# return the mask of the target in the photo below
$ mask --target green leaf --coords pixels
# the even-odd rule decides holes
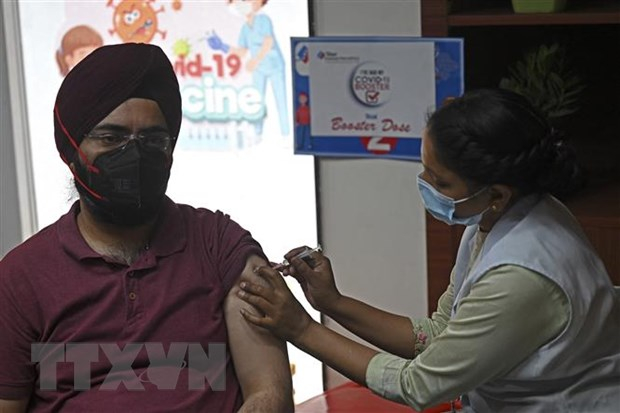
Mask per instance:
[[[561,117],[576,112],[579,108],[578,104],[580,94],[586,88],[580,77],[572,69],[569,65],[566,53],[566,48],[557,43],[549,45],[542,44],[535,49],[525,53],[523,57],[508,69],[508,76],[501,79],[498,87],[510,90],[523,95],[527,98],[549,118]]]

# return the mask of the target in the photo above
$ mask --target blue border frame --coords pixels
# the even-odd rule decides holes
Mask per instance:
[[[292,89],[293,97],[293,120],[298,106],[297,97],[300,92],[304,92],[310,95],[309,87],[310,77],[301,75],[296,72],[296,58],[295,53],[297,44],[301,43],[326,42],[378,43],[395,42],[433,42],[435,46],[435,97],[436,107],[440,106],[446,98],[462,96],[464,89],[464,43],[462,38],[438,38],[375,36],[371,37],[344,36],[332,36],[328,37],[291,37],[291,61],[293,85]],[[294,154],[310,154],[318,156],[335,157],[382,158],[420,160],[421,137],[417,136],[410,138],[390,138],[396,142],[391,151],[379,153],[369,151],[359,137],[311,136],[312,142],[312,148],[304,147],[298,148],[301,137],[296,126],[294,132]]]

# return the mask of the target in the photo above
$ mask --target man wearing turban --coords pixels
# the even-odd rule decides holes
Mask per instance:
[[[175,203],[165,195],[182,116],[179,86],[169,60],[157,45],[129,43],[98,48],[68,73],[58,93],[54,109],[55,141],[61,157],[71,170],[80,199],[74,203],[69,212],[10,252],[0,264],[0,411],[71,412],[99,411],[174,412],[226,412],[239,411],[284,412],[293,410],[291,377],[285,343],[244,321],[240,311],[256,311],[237,298],[239,279],[261,282],[254,269],[268,263],[259,243],[226,214]]]

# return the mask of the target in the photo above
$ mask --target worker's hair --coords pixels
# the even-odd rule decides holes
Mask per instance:
[[[556,130],[551,127],[547,119],[522,95],[504,89],[480,89],[467,92],[462,96],[449,101],[427,118],[427,135],[432,141],[436,156],[443,165],[457,174],[472,186],[482,186],[496,184],[505,184],[516,188],[524,195],[535,192],[545,192],[563,198],[578,190],[584,184],[584,177],[577,163],[572,149],[561,138]]]

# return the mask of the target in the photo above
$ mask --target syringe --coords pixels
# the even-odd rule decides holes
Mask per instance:
[[[299,258],[303,260],[312,268],[316,265],[315,261],[312,257],[312,253],[317,252],[323,251],[321,245],[319,245],[315,248],[307,248],[297,255],[296,254],[295,258]],[[289,261],[285,259],[280,263],[273,266],[272,268],[279,271],[283,270],[285,268],[290,266]]]

